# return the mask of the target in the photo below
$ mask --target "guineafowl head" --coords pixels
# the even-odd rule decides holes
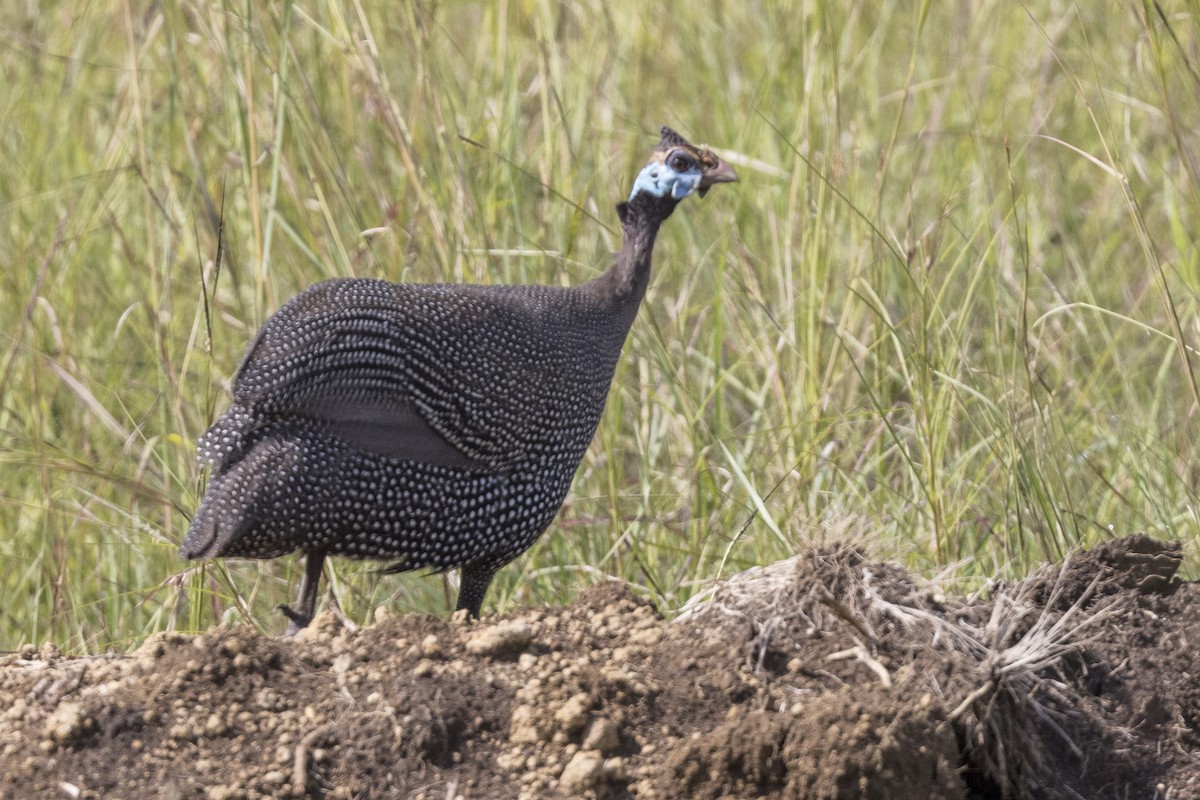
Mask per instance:
[[[659,210],[662,219],[669,215],[677,203],[693,193],[703,197],[714,184],[737,181],[736,172],[707,147],[693,145],[671,128],[663,125],[659,143],[638,175],[628,200],[617,207],[623,222],[626,218],[631,205],[640,205]]]

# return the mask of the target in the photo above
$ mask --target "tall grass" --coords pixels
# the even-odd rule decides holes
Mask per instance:
[[[247,618],[269,630],[298,573],[292,560],[185,565],[174,554],[207,479],[193,459],[195,439],[227,402],[228,383],[253,332],[286,299],[319,278],[354,275],[413,281],[577,283],[597,275],[619,242],[612,205],[624,195],[661,122],[714,146],[737,165],[743,181],[681,207],[660,238],[656,277],[619,368],[599,434],[552,533],[496,579],[491,607],[560,602],[606,574],[627,580],[670,609],[706,580],[851,531],[928,575],[945,570],[968,585],[1020,572],[1077,544],[1137,531],[1197,542],[1197,377],[1200,187],[1200,7],[1192,0],[1136,5],[858,2],[758,3],[517,0],[495,3],[96,3],[10,2],[0,6],[0,568],[0,649],[49,639],[78,652],[132,646],[152,631]],[[351,618],[365,622],[379,603],[440,613],[449,593],[439,577],[379,575],[344,560],[332,565],[333,596]]]

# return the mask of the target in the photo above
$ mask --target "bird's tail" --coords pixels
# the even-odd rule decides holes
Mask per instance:
[[[191,559],[231,556],[270,558],[284,555],[299,546],[291,528],[270,529],[271,521],[286,525],[302,516],[299,508],[313,499],[304,487],[295,485],[295,478],[304,472],[295,468],[302,457],[300,445],[283,437],[271,436],[250,443],[243,451],[224,461],[214,475],[180,548],[181,557]]]

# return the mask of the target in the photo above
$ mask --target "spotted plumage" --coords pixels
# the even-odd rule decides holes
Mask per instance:
[[[600,419],[615,365],[647,285],[656,230],[685,196],[737,178],[708,148],[695,147],[666,127],[661,142],[638,177],[629,200],[618,207],[623,227],[623,245],[611,268],[597,279],[575,287],[398,284],[366,279],[330,280],[308,288],[268,319],[247,353],[234,383],[232,405],[199,441],[200,457],[214,466],[213,477],[180,550],[184,558],[227,556],[274,558],[299,549],[309,557],[296,610],[284,607],[294,633],[311,619],[324,557],[332,555],[393,561],[389,571],[462,568],[463,578],[458,605],[476,616],[494,572],[529,547],[553,521]]]

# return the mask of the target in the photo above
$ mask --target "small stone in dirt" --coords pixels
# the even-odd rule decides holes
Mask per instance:
[[[328,630],[311,623],[302,629],[293,637],[293,641],[304,643],[327,645],[332,638]],[[318,616],[314,621],[320,617]]]
[[[198,732],[194,725],[184,722],[180,722],[172,725],[168,731],[168,738],[178,741],[194,741],[198,736]]]
[[[581,743],[581,748],[585,750],[593,750],[603,752],[611,751],[619,745],[619,730],[616,723],[605,717],[598,717],[592,721]]]
[[[576,796],[590,789],[595,788],[603,776],[603,757],[597,751],[581,750],[574,755],[564,769],[559,779],[559,787],[565,794]]]
[[[286,773],[280,770],[272,770],[263,775],[262,780],[265,784],[273,786],[281,786],[287,781],[287,777]]]
[[[1,716],[10,720],[16,721],[20,721],[24,719],[28,709],[28,705],[24,698],[19,697],[13,700],[11,707]]]
[[[521,620],[512,620],[483,629],[472,635],[465,644],[467,652],[474,655],[492,657],[515,655],[525,649],[532,640],[532,627]]]
[[[587,694],[580,692],[569,698],[555,714],[555,719],[559,724],[562,730],[569,734],[573,734],[582,731],[587,722],[591,706],[590,700]]]
[[[439,658],[443,653],[442,645],[437,636],[433,634],[428,634],[422,641],[420,645],[420,651],[423,656],[427,658]]]
[[[228,727],[218,714],[212,713],[207,719],[205,725],[205,732],[211,737],[221,736],[228,731]]]
[[[633,645],[654,645],[661,641],[664,632],[662,628],[657,626],[651,627],[643,627],[641,629],[633,631],[628,637],[628,641]]]
[[[528,705],[520,705],[513,709],[510,720],[509,739],[513,744],[534,744],[547,738],[547,732],[538,723],[533,708]]]
[[[500,754],[496,760],[498,766],[505,771],[512,773],[516,773],[524,768],[525,757],[521,749],[515,749]]]
[[[628,771],[625,759],[621,757],[617,756],[603,760],[603,776],[607,781],[615,783],[623,782],[628,779]]]

